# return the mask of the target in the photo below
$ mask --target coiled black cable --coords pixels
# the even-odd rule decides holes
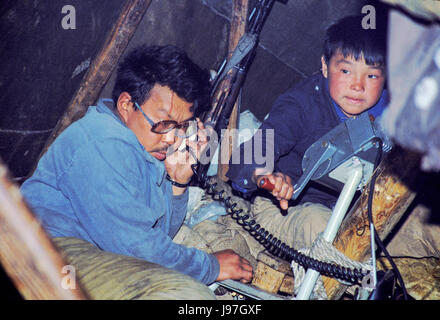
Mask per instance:
[[[294,249],[272,235],[271,233],[261,226],[247,214],[242,215],[243,210],[238,208],[236,203],[232,201],[230,196],[224,197],[225,190],[217,191],[217,182],[209,182],[209,177],[202,177],[198,176],[200,186],[217,201],[222,201],[231,217],[240,225],[272,254],[290,263],[294,261],[306,269],[310,268],[317,271],[322,275],[341,280],[354,284],[359,284],[368,273],[361,270],[348,268],[331,263],[323,262],[308,256]],[[194,165],[193,170],[197,175],[197,171]]]

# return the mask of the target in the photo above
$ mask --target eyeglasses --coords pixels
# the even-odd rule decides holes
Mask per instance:
[[[139,109],[151,126],[151,131],[158,134],[163,134],[167,133],[176,128],[177,129],[181,129],[186,132],[189,126],[191,121],[194,121],[194,119],[190,119],[179,123],[179,122],[172,120],[163,120],[155,123],[155,122],[148,117],[140,107],[137,102],[134,102],[135,106]]]

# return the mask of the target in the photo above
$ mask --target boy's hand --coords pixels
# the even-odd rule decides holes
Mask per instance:
[[[267,190],[280,202],[280,207],[284,210],[288,210],[288,202],[292,197],[294,189],[292,185],[291,179],[289,176],[279,172],[270,173],[268,174],[262,171],[260,173],[258,168],[254,171],[253,180],[259,187],[261,179],[265,178],[269,181],[273,188],[272,190]]]
[[[220,271],[219,275],[215,281],[219,281],[228,279],[239,280],[244,283],[247,283],[251,281],[253,276],[253,269],[249,262],[245,259],[241,257],[232,250],[227,248],[226,250],[220,251],[213,254],[218,259],[220,266]]]

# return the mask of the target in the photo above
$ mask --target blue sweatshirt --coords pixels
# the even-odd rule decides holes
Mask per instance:
[[[105,99],[99,101],[97,106],[91,106],[85,116],[71,125],[61,133],[41,159],[33,176],[23,183],[21,191],[30,206],[48,232],[53,237],[75,237],[88,241],[105,251],[137,257],[181,272],[193,277],[206,284],[214,282],[219,273],[219,262],[214,256],[194,248],[190,248],[174,243],[172,239],[183,223],[187,211],[188,191],[179,196],[173,196],[171,183],[165,178],[166,172],[164,164],[149,154],[138,141],[135,135],[105,104],[114,104],[112,100]]]

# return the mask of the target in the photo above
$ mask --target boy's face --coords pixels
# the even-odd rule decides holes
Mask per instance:
[[[381,68],[373,66],[367,65],[363,57],[356,60],[351,56],[344,57],[342,53],[339,51],[332,56],[328,65],[326,63],[323,56],[321,59],[322,65],[322,72],[324,77],[328,78],[330,96],[340,107],[345,115],[351,117],[360,114],[375,105],[380,98],[385,82],[385,75]]]

